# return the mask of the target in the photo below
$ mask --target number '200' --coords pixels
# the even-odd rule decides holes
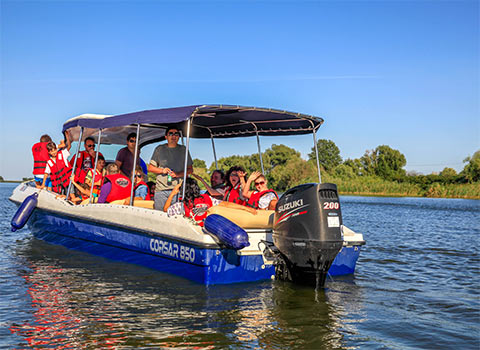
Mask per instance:
[[[324,202],[323,207],[323,209],[327,210],[330,209],[339,209],[339,203],[337,202]]]

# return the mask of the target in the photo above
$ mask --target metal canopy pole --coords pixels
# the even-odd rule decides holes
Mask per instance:
[[[262,171],[262,175],[263,173],[265,176],[263,161],[261,151],[260,142],[259,137],[258,130],[255,124],[253,124],[255,128],[256,135],[257,141],[258,152],[260,160],[261,167]]]
[[[318,149],[317,145],[316,134],[315,128],[313,128],[313,133],[312,131],[314,141],[314,145],[316,157],[317,169],[318,173],[319,183],[322,183],[321,179],[321,175],[319,161]]]
[[[214,141],[214,139],[212,133],[210,132],[211,139],[213,152],[215,162],[215,166],[218,171],[218,166],[216,152]]]
[[[95,183],[96,169],[98,161],[98,157],[100,152],[100,148],[102,131],[103,130],[99,129],[99,134],[97,143],[98,145],[95,158],[95,162],[94,167],[92,170],[92,182],[90,191],[89,204],[92,202],[93,193],[94,183]]]
[[[133,198],[134,192],[135,179],[136,163],[137,159],[138,145],[140,136],[139,131],[140,133],[140,124],[137,124],[136,140],[135,147],[134,157],[133,168],[131,176],[131,180],[132,182],[131,187],[130,206],[134,205],[133,204],[134,196]]]
[[[189,150],[190,133],[190,129],[192,121],[191,119],[188,120],[187,129],[187,135],[185,156],[184,163],[184,174],[182,190],[182,201],[184,201],[185,195],[186,184],[187,172],[187,166]],[[182,206],[182,211],[184,211],[184,206]]]
[[[83,135],[84,128],[82,126],[80,132],[80,133],[78,141],[77,150],[75,155],[74,162],[72,170],[72,174],[75,175],[77,159],[78,159],[78,155],[80,148],[80,146]],[[66,195],[66,200],[70,199],[69,198],[69,193],[70,195],[72,185],[72,181],[69,181],[69,184]]]

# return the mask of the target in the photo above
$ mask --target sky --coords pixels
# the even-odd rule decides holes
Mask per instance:
[[[82,113],[119,114],[149,109],[202,104],[227,104],[275,108],[323,117],[325,121],[316,138],[332,140],[339,148],[343,159],[357,158],[380,145],[387,145],[405,155],[407,161],[406,170],[427,174],[451,167],[458,171],[463,170],[463,160],[480,149],[479,36],[479,1],[182,1],[16,1],[0,0],[0,176],[10,180],[31,176],[33,160],[30,147],[45,133],[60,141],[63,122]],[[297,149],[306,159],[314,143],[310,136],[296,137],[261,137],[262,150],[279,143]],[[219,140],[216,147],[218,157],[257,152],[256,139]],[[192,141],[192,158],[204,159],[209,166],[214,159],[210,142]],[[154,146],[142,150],[142,156],[148,163]]]

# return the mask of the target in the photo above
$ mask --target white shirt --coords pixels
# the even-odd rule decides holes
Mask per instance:
[[[66,149],[62,149],[57,155],[58,162],[59,161],[63,161],[65,165],[65,167],[69,167],[68,158],[70,155],[69,151]],[[50,158],[50,159],[47,163],[45,170],[45,174],[51,174],[51,168],[50,164],[53,163],[55,164],[57,160]]]

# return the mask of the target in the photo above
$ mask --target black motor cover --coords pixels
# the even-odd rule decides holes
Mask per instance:
[[[343,239],[341,231],[342,219],[336,184],[324,183],[322,184],[306,184],[295,187],[285,192],[276,205],[273,235],[273,241],[283,257],[288,273],[279,277],[296,282],[309,284],[315,282],[317,286],[324,284],[326,274],[337,254],[343,246]]]

